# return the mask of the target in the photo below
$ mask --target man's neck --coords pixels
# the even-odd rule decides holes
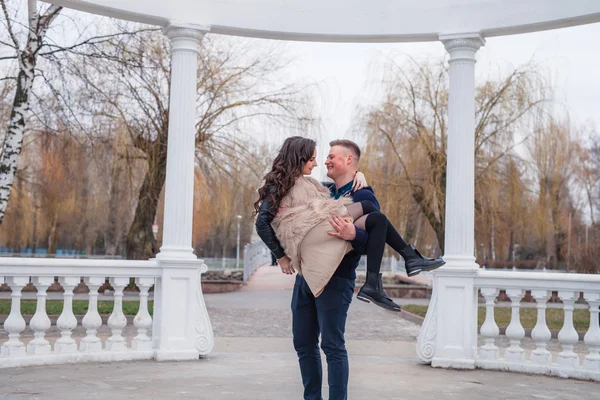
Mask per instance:
[[[336,188],[338,189],[345,185],[349,182],[353,180],[356,173],[356,171],[349,171],[348,173],[338,176],[334,181]]]

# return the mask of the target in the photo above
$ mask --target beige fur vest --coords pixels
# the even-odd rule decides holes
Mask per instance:
[[[299,251],[300,245],[306,234],[323,220],[336,215],[347,217],[349,216],[345,206],[353,201],[348,198],[342,198],[338,200],[331,198],[329,190],[312,177],[301,176],[290,190],[286,197],[282,200],[280,209],[272,222],[272,226],[287,255],[292,261],[292,266],[301,273],[300,256]]]

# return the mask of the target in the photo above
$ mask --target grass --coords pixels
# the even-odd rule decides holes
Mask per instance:
[[[46,302],[46,310],[48,315],[60,315],[63,308],[63,301],[59,300],[50,300]],[[36,300],[21,300],[21,313],[24,315],[34,315],[36,308]],[[73,313],[76,315],[83,315],[87,312],[88,306],[88,300],[73,300]],[[139,302],[135,301],[123,301],[123,311],[125,315],[136,315],[139,308]],[[98,310],[100,314],[108,314],[112,313],[114,304],[112,301],[98,301]],[[0,314],[5,316],[9,314],[11,305],[11,300],[0,300]],[[148,306],[151,316],[153,312],[153,301],[149,301]]]
[[[563,324],[564,312],[562,309],[547,309],[546,314],[546,319],[547,325],[550,330],[560,330]],[[574,309],[573,322],[576,330],[582,332],[586,332],[589,326],[589,311],[586,309]],[[533,328],[537,320],[537,309],[533,308],[520,308],[520,316],[521,322],[524,328]],[[495,320],[499,327],[508,327],[511,317],[511,308],[497,307],[494,310]],[[407,311],[418,316],[425,317],[428,306],[413,305],[406,305],[401,308]],[[479,307],[478,312],[478,325],[481,326],[485,319],[485,307]]]

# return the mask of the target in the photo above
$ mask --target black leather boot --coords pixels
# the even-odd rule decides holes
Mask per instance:
[[[418,274],[422,271],[429,271],[434,270],[444,265],[445,261],[440,257],[434,259],[422,256],[412,245],[409,245],[400,252],[405,261],[405,265],[408,276],[413,276]]]
[[[366,283],[361,288],[357,296],[360,301],[371,302],[378,306],[391,311],[401,311],[400,306],[393,302],[383,290],[383,286],[381,280],[381,274],[371,273],[373,272],[367,272]]]

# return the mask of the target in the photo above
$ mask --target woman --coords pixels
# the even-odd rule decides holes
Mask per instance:
[[[301,137],[289,137],[284,143],[273,163],[272,169],[265,177],[264,184],[259,190],[259,200],[254,204],[257,216],[257,233],[273,252],[282,246],[286,254],[275,254],[279,260],[289,257],[293,268],[303,275],[313,294],[318,297],[329,281],[343,257],[351,248],[349,243],[327,234],[331,229],[328,219],[334,216],[350,217],[356,226],[369,232],[375,222],[386,225],[385,241],[396,251],[400,251],[406,244],[395,229],[373,204],[367,201],[353,204],[350,198],[332,199],[329,190],[325,188],[316,180],[307,176],[316,165],[316,142],[310,139]],[[367,256],[368,270],[379,272],[384,246],[376,241],[384,239],[380,235],[374,240],[369,240],[367,244]],[[386,297],[389,301],[384,308],[399,310],[400,308],[385,295],[382,287],[369,287]],[[377,214],[377,218],[369,218],[369,213]],[[276,240],[271,233],[275,232]]]

